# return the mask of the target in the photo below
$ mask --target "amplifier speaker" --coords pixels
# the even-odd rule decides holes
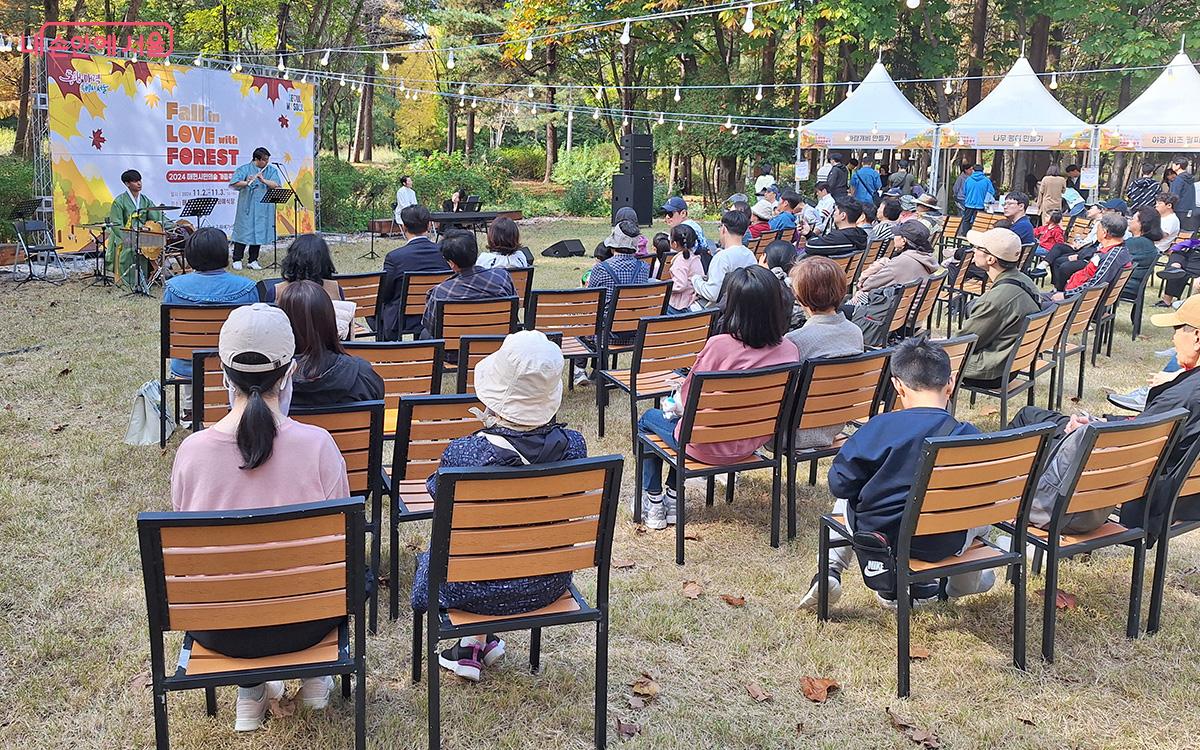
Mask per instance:
[[[585,253],[585,248],[582,242],[577,239],[567,239],[556,242],[541,253],[545,257],[551,257],[562,258],[574,256],[583,256]]]
[[[613,176],[612,189],[612,212],[614,216],[617,210],[623,207],[632,207],[637,214],[639,224],[645,226],[651,225],[654,211],[653,198],[654,184],[652,170],[638,170],[631,174],[619,174]]]

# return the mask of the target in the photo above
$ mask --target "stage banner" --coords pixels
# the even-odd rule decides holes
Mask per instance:
[[[191,197],[214,197],[219,200],[212,214],[201,223],[231,232],[238,192],[227,186],[236,167],[249,162],[254,148],[264,146],[294,185],[300,201],[293,221],[293,203],[278,206],[277,231],[280,236],[314,231],[314,88],[312,84],[200,67],[82,55],[48,55],[46,59],[54,222],[58,242],[68,251],[82,250],[92,242],[89,233],[79,226],[107,218],[113,199],[125,191],[120,174],[133,168],[143,176],[143,193],[156,203],[180,206]],[[171,211],[166,216],[175,219],[181,212]]]

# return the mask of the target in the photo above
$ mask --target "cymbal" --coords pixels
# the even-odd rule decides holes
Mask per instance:
[[[120,226],[113,222],[105,220],[105,221],[82,224],[78,226],[81,228],[110,228]]]

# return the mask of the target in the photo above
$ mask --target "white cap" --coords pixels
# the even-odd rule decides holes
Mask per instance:
[[[562,351],[541,332],[535,330],[517,332],[507,336],[499,350],[480,361],[475,370],[475,389],[478,399],[495,414],[506,421],[518,425],[534,427],[546,424],[554,418],[561,404],[563,359]]]
[[[751,208],[751,213],[763,219],[771,219],[774,215],[774,205],[767,201],[760,198]]]
[[[282,310],[265,303],[255,303],[234,309],[221,328],[219,340],[219,356],[223,365],[241,372],[270,372],[292,361],[295,349],[294,335],[289,318]],[[248,364],[235,361],[235,357],[247,353],[259,353],[269,361],[261,364]]]

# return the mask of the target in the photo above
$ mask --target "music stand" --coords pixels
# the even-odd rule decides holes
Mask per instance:
[[[273,262],[266,268],[271,269],[278,268],[278,234],[276,230],[276,221],[278,208],[278,204],[286,203],[296,195],[293,190],[286,188],[268,188],[260,202],[264,204],[271,204],[275,206],[275,215],[272,222],[273,236]]]
[[[41,207],[43,201],[37,197],[20,201],[13,205],[8,217],[18,235],[18,248],[24,248],[26,252],[29,271],[29,276],[18,285],[37,279],[33,273],[33,264],[30,249],[25,243],[23,239],[25,228],[24,223],[33,219]],[[56,285],[62,282],[51,281],[48,277],[48,257],[45,261],[43,275],[40,280]],[[18,253],[14,253],[14,260],[11,272],[16,273]]]
[[[109,287],[115,284],[113,277],[108,275],[107,270],[108,231],[118,226],[107,219],[103,221],[79,226],[88,232],[96,246],[96,268],[94,272],[94,279],[86,286],[90,287],[95,286]]]
[[[184,202],[180,218],[197,218],[197,228],[202,227],[202,218],[210,215],[218,202],[218,198],[212,197],[199,197],[188,199]]]

